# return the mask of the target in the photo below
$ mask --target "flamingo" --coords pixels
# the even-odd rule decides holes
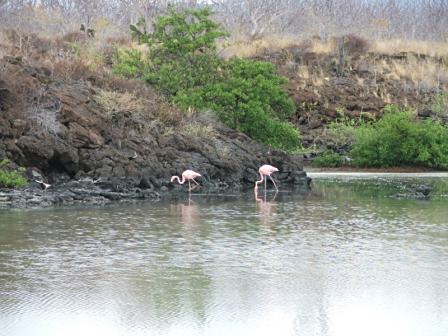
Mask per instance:
[[[264,181],[265,183],[265,193],[266,191],[266,176],[268,176],[273,183],[276,190],[277,192],[278,190],[278,189],[275,182],[274,181],[271,176],[272,173],[280,171],[277,168],[270,165],[265,164],[259,168],[259,173],[261,178],[260,180],[255,182],[255,192],[257,192],[258,188],[258,184]]]
[[[192,170],[185,170],[182,174],[182,180],[178,177],[180,176],[172,176],[171,178],[171,182],[174,182],[175,179],[177,179],[179,184],[181,184],[185,183],[186,180],[188,180],[189,187],[188,191],[190,192],[192,190],[190,181],[192,181],[197,185],[199,185],[195,179],[197,177],[203,176],[198,173]]]
[[[33,180],[40,185],[43,190],[46,190],[52,186],[51,184],[48,184],[44,182],[41,180]]]

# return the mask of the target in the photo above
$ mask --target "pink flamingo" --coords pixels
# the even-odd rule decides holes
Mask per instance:
[[[262,166],[259,169],[259,173],[261,178],[260,180],[255,182],[255,192],[257,192],[258,188],[258,184],[264,181],[265,189],[265,193],[266,191],[266,176],[268,176],[274,185],[274,186],[277,192],[278,190],[278,189],[275,182],[274,181],[271,176],[272,173],[280,171],[277,168],[267,164]]]
[[[172,182],[176,179],[177,179],[179,184],[181,184],[185,183],[186,180],[188,180],[189,187],[188,191],[190,192],[192,190],[190,181],[192,181],[197,185],[199,185],[200,184],[196,181],[195,180],[196,177],[200,177],[201,175],[198,173],[191,170],[185,170],[182,174],[182,180],[178,177],[180,176],[172,176],[171,178],[171,182]]]

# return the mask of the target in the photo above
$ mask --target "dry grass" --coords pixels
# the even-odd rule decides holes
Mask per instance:
[[[337,38],[331,38],[325,41],[317,39],[306,40],[289,37],[282,37],[272,36],[252,41],[242,40],[237,40],[228,42],[220,47],[221,53],[225,58],[234,56],[241,57],[252,57],[267,49],[278,50],[296,46],[300,48],[305,48],[309,51],[318,54],[327,54],[335,52],[337,47]],[[410,40],[392,39],[390,40],[378,40],[369,42],[369,48],[372,52],[389,55],[396,54],[403,52],[410,52],[435,57],[448,56],[448,42],[444,41],[424,41]],[[362,40],[364,39],[354,36]]]
[[[54,62],[43,62],[43,65],[47,66],[51,71],[54,76],[61,78],[65,80],[84,80],[93,74],[89,67],[81,60],[76,58],[77,59],[62,59],[58,61]]]
[[[106,114],[109,118],[113,118],[119,114],[127,114],[140,115],[145,112],[145,108],[146,102],[141,98],[137,98],[134,94],[127,92],[123,93],[112,91],[100,90],[94,97],[95,101],[105,110]]]
[[[0,30],[0,56],[8,55],[19,56],[32,65],[41,66],[45,66],[51,69],[55,68],[55,74],[62,74],[62,77],[68,79],[71,73],[76,74],[76,69],[84,67],[90,71],[102,71],[111,65],[116,46],[127,46],[131,44],[130,40],[119,36],[115,38],[104,38],[100,37],[88,38],[85,33],[78,31],[71,31],[65,34],[57,34],[49,38],[42,35],[31,33],[25,33],[13,30]],[[80,79],[80,76],[76,76],[72,79]]]
[[[224,44],[219,47],[220,51],[220,55],[225,58],[229,58],[235,56],[237,57],[248,58],[252,57],[267,49],[272,49],[277,50],[286,48],[295,45],[297,45],[300,41],[295,38],[285,37],[279,37],[271,36],[273,37],[268,37],[251,41],[245,40],[230,41]]]
[[[409,54],[405,60],[389,60],[387,61],[383,60],[378,63],[377,68],[386,78],[393,80],[406,80],[411,81],[414,85],[416,87],[423,90],[429,90],[435,88],[439,88],[444,85],[448,84],[448,68],[434,59],[435,58],[420,59]]]
[[[191,136],[199,138],[212,139],[216,138],[218,134],[216,130],[210,125],[194,121],[192,121],[182,126],[180,132]]]
[[[318,87],[322,86],[329,81],[329,77],[325,73],[324,69],[320,68],[313,68],[306,66],[298,66],[297,68],[296,77],[301,80],[298,83],[303,89],[311,83],[313,87]]]
[[[440,41],[439,42],[431,41],[402,40],[401,40],[381,40],[372,42],[372,51],[383,54],[396,54],[402,52],[413,52],[419,54],[427,55],[433,57],[448,56],[448,42],[444,42]]]
[[[203,121],[199,121],[196,117],[187,113],[182,115],[181,119],[178,119],[176,125],[162,122],[164,135],[181,134],[195,138],[203,139],[204,141],[209,142],[216,144],[219,142],[218,137],[218,132],[213,126],[213,124],[204,123]]]
[[[94,97],[95,101],[104,109],[107,117],[115,120],[124,115],[132,115],[136,121],[138,120],[143,123],[149,122],[155,120],[168,127],[180,125],[187,119],[191,119],[189,116],[171,104],[163,97],[151,91],[139,92],[135,91],[129,92],[123,92],[107,90],[99,90]]]
[[[324,41],[317,40],[313,40],[311,49],[310,51],[315,53],[318,54],[328,54],[334,52],[335,48],[335,42],[334,40]]]
[[[251,41],[243,40],[239,40],[228,42],[220,47],[220,53],[225,59],[233,56],[250,58],[255,56],[266,50],[280,50],[295,47],[304,51],[320,54],[327,54],[334,53],[337,49],[337,40],[335,37],[325,41],[317,39],[298,39],[293,37],[277,36],[273,36]],[[367,41],[355,35],[348,35],[348,47],[354,48],[355,47],[359,48],[358,44],[354,45],[355,42]]]
[[[310,79],[311,75],[312,75],[310,71],[309,67],[305,66],[298,66],[296,74],[301,79],[306,80]]]
[[[168,103],[165,99],[162,98],[157,101],[156,108],[154,112],[154,117],[165,125],[169,126],[173,126],[177,125],[182,122],[185,117],[181,110]]]

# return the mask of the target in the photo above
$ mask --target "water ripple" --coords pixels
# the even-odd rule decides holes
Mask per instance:
[[[71,326],[67,334],[116,335],[176,335],[269,334],[271,325],[278,335],[299,335],[304,330],[313,335],[358,335],[360,330],[353,321],[351,326],[346,324],[344,314],[356,316],[378,334],[386,334],[357,315],[357,311],[368,312],[378,325],[388,324],[388,315],[425,332],[408,335],[442,335],[448,327],[448,208],[443,201],[425,202],[383,199],[343,184],[330,184],[322,186],[307,198],[283,195],[278,199],[261,204],[246,196],[240,199],[234,197],[220,201],[196,198],[194,203],[120,206],[103,209],[89,209],[24,212],[19,216],[0,212],[0,326],[0,335],[17,336],[32,328],[34,336],[54,335],[65,324]]]

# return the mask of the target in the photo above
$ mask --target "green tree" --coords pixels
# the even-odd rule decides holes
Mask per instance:
[[[220,26],[210,18],[212,13],[207,8],[196,10],[187,10],[179,12],[171,8],[167,14],[156,19],[152,33],[141,33],[140,40],[146,42],[150,48],[148,59],[139,66],[139,55],[121,52],[121,58],[116,56],[115,72],[126,75],[135,74],[155,86],[179,106],[185,109],[193,107],[199,110],[212,110],[223,123],[271,146],[288,150],[295,150],[299,144],[299,134],[296,128],[285,120],[295,111],[295,104],[281,88],[287,82],[285,78],[276,75],[274,65],[266,62],[239,59],[235,58],[227,61],[218,57],[216,50],[216,40],[228,35]],[[143,69],[142,75],[137,69]]]
[[[220,70],[224,62],[216,55],[216,40],[227,35],[216,22],[210,19],[211,11],[207,8],[196,10],[189,9],[178,13],[174,8],[170,8],[167,15],[161,16],[155,21],[153,33],[148,35],[148,44],[150,48],[149,61],[151,70],[146,73],[145,79],[163,91],[166,95],[175,96],[178,92],[205,86],[207,83],[219,80],[223,75]]]
[[[291,98],[281,89],[281,85],[286,83],[286,79],[275,75],[275,68],[271,63],[239,59],[235,58],[226,63],[226,76],[218,82],[208,84],[198,89],[189,90],[176,96],[175,102],[185,108],[191,106],[198,108],[206,108],[216,112],[220,120],[230,127],[241,131],[258,140],[277,148],[288,150],[294,150],[299,144],[299,135],[294,126],[285,121],[295,110],[295,106]]]

